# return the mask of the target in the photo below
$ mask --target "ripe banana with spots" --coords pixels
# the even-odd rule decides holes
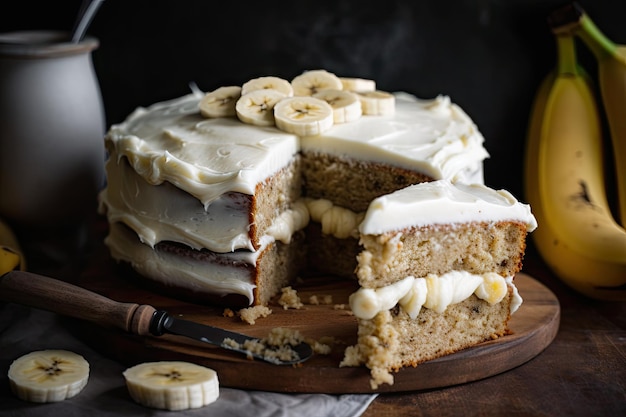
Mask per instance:
[[[603,141],[599,113],[589,79],[577,64],[574,38],[569,34],[555,33],[557,43],[558,61],[556,70],[546,78],[540,87],[533,105],[526,147],[524,180],[525,194],[539,225],[532,236],[538,251],[548,266],[570,287],[592,298],[611,300],[626,300],[626,231],[613,219],[606,195],[603,161]]]
[[[619,220],[622,226],[626,228],[626,45],[618,45],[605,36],[581,7],[574,3],[553,12],[551,24],[555,31],[571,32],[585,43],[597,59],[598,67],[598,78],[601,96],[608,122],[613,151],[616,174],[616,181],[618,198]]]

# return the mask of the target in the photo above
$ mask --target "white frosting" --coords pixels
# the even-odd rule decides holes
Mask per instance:
[[[354,122],[336,125],[321,135],[301,138],[302,151],[316,151],[370,161],[385,163],[422,172],[436,179],[447,179],[472,183],[483,183],[482,163],[489,155],[483,146],[484,138],[466,113],[446,96],[439,96],[434,99],[420,100],[406,93],[396,93],[396,110],[392,115],[371,117],[365,116]]]
[[[289,164],[299,149],[298,137],[271,127],[252,126],[232,118],[206,119],[199,114],[198,105],[202,95],[191,94],[174,100],[156,104],[146,109],[140,108],[131,114],[123,123],[112,126],[107,136],[108,143],[113,147],[118,158],[127,157],[135,171],[151,184],[156,185],[167,181],[196,197],[206,206],[225,193],[231,191],[252,195],[257,184]]]
[[[256,286],[253,284],[252,277],[244,273],[242,268],[233,268],[228,262],[232,264],[255,264],[264,247],[255,252],[245,251],[239,251],[224,255],[226,264],[212,264],[208,274],[206,262],[190,258],[182,258],[173,254],[154,250],[147,245],[141,243],[128,231],[118,224],[112,224],[108,235],[105,240],[113,258],[127,262],[140,274],[167,285],[185,288],[194,291],[208,292],[218,295],[239,294],[247,297],[250,303],[253,301],[253,291]]]
[[[526,224],[528,233],[537,227],[536,219],[532,214],[529,205],[518,202],[508,191],[502,190],[497,191],[480,184],[466,184],[458,183],[454,184],[447,180],[440,180],[431,182],[417,184],[376,199],[371,202],[365,217],[359,228],[362,234],[374,235],[402,229],[413,226],[418,227],[433,224],[440,224],[474,222],[518,221]]]
[[[448,306],[461,302],[474,294],[479,298],[493,304],[501,302],[507,294],[509,286],[513,288],[513,301],[511,305],[511,314],[517,310],[522,301],[513,282],[513,277],[504,278],[495,273],[488,273],[479,275],[470,273],[466,271],[451,271],[440,276],[431,274],[425,277],[416,278],[409,276],[402,280],[390,285],[376,289],[361,288],[351,295],[349,301],[352,310],[356,317],[364,319],[373,319],[379,312],[391,309],[397,304],[413,319],[417,317],[422,307],[431,309],[442,314]]]

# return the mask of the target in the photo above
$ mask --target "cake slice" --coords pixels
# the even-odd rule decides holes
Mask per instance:
[[[350,296],[350,306],[358,321],[358,340],[356,345],[347,348],[341,366],[365,365],[371,370],[373,390],[383,383],[393,384],[393,371],[418,364],[507,334],[510,315],[517,310],[522,301],[514,284],[514,275],[521,270],[527,234],[537,226],[529,206],[518,202],[509,192],[493,190],[483,185],[454,184],[446,179],[414,185],[373,200],[359,228],[362,250],[358,257],[357,274],[361,288]]]

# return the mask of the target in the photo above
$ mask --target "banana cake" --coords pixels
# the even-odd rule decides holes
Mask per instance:
[[[107,184],[100,194],[100,211],[107,216],[111,229],[105,241],[114,259],[131,265],[140,275],[170,288],[186,290],[208,301],[232,305],[264,305],[303,269],[354,277],[358,247],[358,226],[371,199],[422,181],[445,180],[483,183],[482,161],[488,157],[483,138],[470,117],[444,95],[426,101],[407,94],[378,91],[373,80],[342,77],[320,69],[297,75],[290,83],[278,77],[260,77],[236,86],[224,86],[208,93],[196,90],[188,95],[135,110],[124,122],[111,126],[105,139],[108,155],[106,166]]]
[[[350,296],[350,306],[358,321],[358,343],[346,349],[342,366],[366,365],[371,371],[373,390],[383,383],[393,384],[392,371],[424,362],[507,334],[510,315],[517,310],[522,301],[514,284],[515,274],[521,270],[527,234],[538,226],[528,205],[520,203],[507,190],[496,191],[480,184],[454,184],[445,179],[413,185],[373,200],[359,228],[362,250],[358,255],[357,274],[361,288]]]

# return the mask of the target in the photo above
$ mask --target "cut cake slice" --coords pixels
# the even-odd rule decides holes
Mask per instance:
[[[346,349],[342,366],[367,366],[371,370],[373,390],[383,383],[393,384],[392,372],[407,366],[412,366],[507,334],[510,315],[518,308],[522,301],[513,282],[514,275],[521,270],[526,244],[526,235],[537,226],[529,206],[519,202],[507,191],[496,191],[482,185],[453,184],[446,179],[414,185],[372,201],[360,228],[360,240],[363,250],[358,256],[357,274],[361,288],[350,296],[350,306],[358,321],[358,343]]]

